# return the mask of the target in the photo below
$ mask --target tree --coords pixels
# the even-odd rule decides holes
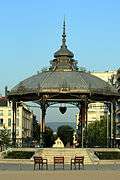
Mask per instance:
[[[70,145],[73,145],[73,136],[74,130],[71,126],[65,125],[58,127],[57,132],[58,138],[59,136],[65,147],[67,144],[68,143],[70,143]]]
[[[107,143],[107,120],[108,119],[104,118],[99,121],[97,120],[89,124],[88,127],[87,135],[88,141],[88,147],[93,147],[97,146],[102,147],[106,147]]]
[[[32,137],[34,141],[38,141],[39,143],[40,135],[40,126],[38,122],[38,121],[35,120],[33,123],[33,135],[32,136],[34,137]]]
[[[4,127],[1,131],[0,136],[1,145],[6,146],[6,147],[9,146],[10,142],[10,136],[9,131],[5,128]]]
[[[45,127],[45,133],[44,131],[43,135],[42,139],[43,137],[44,146],[47,147],[52,147],[52,146],[54,143],[54,139],[53,130],[49,127]],[[40,143],[40,134],[41,132],[40,128],[40,124],[35,120],[33,124],[33,137],[32,137],[34,141],[37,141],[35,142]]]
[[[45,131],[43,135],[44,145],[46,147],[52,147],[52,146],[54,143],[54,139],[53,130],[49,127],[45,127]]]

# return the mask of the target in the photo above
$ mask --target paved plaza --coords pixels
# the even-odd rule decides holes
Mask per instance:
[[[120,164],[115,163],[109,164],[102,164],[98,163],[100,164],[86,164],[83,170],[82,166],[80,170],[77,170],[79,169],[74,170],[74,167],[73,170],[70,169],[70,165],[69,164],[65,164],[64,169],[64,170],[62,169],[62,165],[58,165],[56,166],[56,170],[60,171],[67,171],[65,170],[70,171],[118,171],[120,172]],[[0,171],[24,171],[22,170],[27,171],[33,171],[33,164],[19,163],[0,163]],[[34,171],[50,171],[54,171],[54,167],[53,164],[49,164],[48,166],[48,170],[44,167],[43,170],[39,170],[37,164],[36,166],[36,170]]]
[[[87,170],[73,171],[66,171],[68,170],[62,171],[64,170],[58,171],[31,171],[15,171],[1,170],[0,173],[0,179],[7,180],[37,180],[39,179],[46,180],[50,179],[48,180],[79,180],[77,179],[86,180],[106,180],[104,179],[113,180],[119,180],[120,178],[120,171],[109,170],[105,171],[100,170],[92,171]]]
[[[110,180],[115,180],[120,179],[120,164],[112,163],[114,164],[98,164],[92,165],[94,164],[86,165],[85,166],[84,171],[81,167],[81,170],[70,170],[70,165],[65,165],[65,169],[63,170],[59,165],[54,171],[53,165],[51,165],[49,164],[48,170],[42,169],[44,170],[38,170],[37,166],[35,171],[34,169],[33,171],[33,164],[17,164],[9,163],[11,164],[4,163],[0,163],[0,179],[7,180],[22,180],[26,179],[31,180],[34,178],[34,180],[40,179],[45,180],[49,179],[50,180],[59,180],[59,179],[63,180],[67,180],[67,179],[71,180],[75,179],[75,180],[79,179],[86,180],[101,180],[106,178]]]

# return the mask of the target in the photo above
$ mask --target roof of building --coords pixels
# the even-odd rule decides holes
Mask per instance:
[[[116,92],[115,88],[111,86],[106,82],[97,77],[90,74],[90,73],[74,71],[46,71],[48,72],[43,72],[36,75],[30,77],[24,80],[13,88],[11,91],[12,92],[16,92],[21,93],[25,91],[29,93],[35,90],[41,92],[49,92],[60,91],[62,88],[67,90],[67,89],[72,92],[78,91],[82,93],[88,93],[94,91],[103,93],[116,93]]]

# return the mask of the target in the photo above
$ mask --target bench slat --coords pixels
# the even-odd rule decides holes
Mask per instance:
[[[55,165],[58,164],[62,164],[63,166],[63,170],[64,168],[64,157],[59,156],[61,157],[56,156],[58,157],[54,157],[54,171],[55,169]]]

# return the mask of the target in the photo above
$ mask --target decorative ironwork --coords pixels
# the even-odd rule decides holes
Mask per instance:
[[[73,59],[74,55],[70,50],[68,50],[66,43],[65,22],[65,20],[63,24],[62,44],[59,50],[54,54],[54,58],[51,62],[52,66],[50,67],[48,71],[45,71],[31,77],[21,82],[16,86],[8,93],[7,94],[8,99],[14,101],[15,97],[17,102],[18,101],[33,101],[40,105],[40,106],[42,110],[42,132],[43,134],[44,130],[46,110],[51,104],[58,103],[71,103],[75,105],[80,109],[81,109],[82,119],[80,122],[82,122],[86,119],[85,115],[86,111],[84,111],[83,107],[85,102],[100,101],[112,101],[112,99],[118,100],[120,96],[115,88],[109,85],[104,81],[90,74],[90,73],[78,71],[77,62],[77,61]],[[61,113],[65,113],[66,109],[66,107],[60,107],[60,109]],[[13,122],[14,129],[13,127],[13,134],[14,138],[16,138],[14,134],[15,132],[15,127]],[[82,128],[83,124],[81,124]]]
[[[17,89],[18,92],[26,92],[27,89],[26,88],[23,84],[22,82]]]

